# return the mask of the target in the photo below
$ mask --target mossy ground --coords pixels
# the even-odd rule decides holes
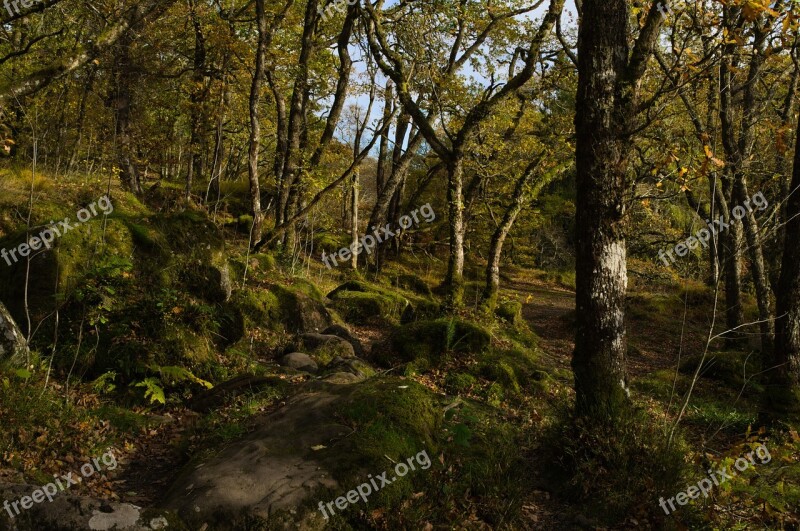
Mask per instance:
[[[514,270],[514,281],[504,278],[497,315],[486,315],[479,306],[481,263],[469,263],[463,311],[441,319],[435,289],[444,265],[414,255],[388,264],[381,275],[332,272],[310,258],[302,271],[291,257],[269,251],[247,256],[246,203],[239,196],[216,218],[195,207],[170,209],[180,187],[166,187],[143,202],[113,187],[114,212],[106,221],[95,219],[58,242],[58,255],[33,263],[36,283],[30,293],[34,321],[44,320],[33,339],[32,364],[23,370],[0,367],[0,408],[5,428],[0,431],[0,465],[34,479],[64,470],[66,456],[78,463],[112,445],[124,455],[136,455],[142,442],[162,437],[178,441],[168,471],[188,460],[199,461],[249,432],[254,418],[280,406],[310,376],[282,373],[269,362],[306,322],[297,317],[307,311],[311,320],[336,322],[337,313],[389,348],[372,351],[382,370],[354,393],[338,420],[352,428],[337,474],[350,489],[393,466],[391,461],[408,458],[425,449],[433,462],[429,470],[415,472],[332,522],[332,528],[416,528],[464,525],[516,528],[546,524],[528,519],[533,490],[545,488],[560,494],[562,514],[547,523],[570,523],[573,515],[585,513],[605,525],[632,526],[631,518],[670,528],[793,528],[800,501],[800,442],[795,425],[759,429],[763,383],[757,375],[760,361],[750,350],[728,351],[716,340],[696,383],[692,381],[697,353],[705,350],[713,292],[697,282],[676,283],[666,277],[655,283],[632,278],[629,302],[629,363],[636,421],[609,427],[607,436],[569,416],[572,396],[569,363],[574,325],[574,276],[566,270]],[[705,470],[726,466],[756,441],[766,444],[774,458],[667,519],[659,519],[657,499],[704,477]],[[35,181],[34,225],[75,215],[74,207],[96,200],[108,179],[42,179]],[[182,405],[204,389],[198,378],[217,384],[240,374],[271,375],[285,380],[237,396],[211,413],[187,416]],[[4,170],[0,200],[0,246],[22,240],[27,194],[23,175]],[[0,274],[0,295],[19,288],[21,268]],[[165,404],[150,402],[139,385],[149,378],[165,392]],[[692,394],[670,448],[663,444],[691,388]],[[562,482],[548,481],[541,472],[552,469],[557,456],[562,460]],[[58,341],[53,345],[52,309],[59,304]],[[340,237],[328,232],[317,243],[341,247]],[[543,459],[548,443],[559,449],[552,461]],[[232,294],[227,301],[221,281],[227,274]],[[347,287],[327,301],[325,295],[348,280]],[[89,485],[90,491],[102,495],[107,485]],[[223,183],[228,191],[247,191],[233,183]],[[675,371],[680,351],[683,371]]]

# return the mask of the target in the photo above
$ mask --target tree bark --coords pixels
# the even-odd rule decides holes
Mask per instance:
[[[206,59],[207,55],[205,37],[196,9],[195,3],[191,1],[191,17],[195,38],[195,44],[193,58],[193,70],[192,75],[190,125],[190,156],[188,162],[186,185],[184,196],[186,202],[190,201],[193,181],[203,181],[203,172],[202,145],[204,140],[203,135],[203,116],[202,107],[207,96],[208,90],[205,84]]]
[[[132,34],[126,32],[118,42],[114,57],[113,71],[115,82],[115,92],[112,98],[112,103],[115,119],[115,132],[117,139],[117,159],[120,170],[120,177],[125,187],[136,195],[143,193],[133,151],[131,138],[132,88],[134,74],[132,70],[131,58]]]
[[[463,295],[464,239],[465,229],[463,217],[463,154],[456,153],[447,165],[448,171],[448,184],[447,195],[449,216],[448,217],[450,244],[449,249],[447,273],[445,284],[447,288],[447,306],[451,308],[459,308],[463,302]]]
[[[631,53],[628,45],[630,10],[627,0],[585,0],[579,32],[579,58],[576,115],[577,214],[576,285],[577,331],[572,365],[575,377],[576,410],[579,415],[597,415],[601,418],[618,418],[627,407],[629,394],[626,375],[626,350],[625,309],[627,282],[627,255],[624,231],[626,178],[628,161],[631,150],[629,134],[635,114],[638,85],[657,40],[662,18],[656,5],[652,7]]]
[[[505,213],[501,222],[494,232],[491,238],[485,277],[486,281],[483,296],[483,303],[488,311],[492,311],[496,308],[500,282],[500,267],[503,245],[517,217],[521,211],[525,201],[525,190],[539,161],[538,160],[531,163],[517,181],[511,202]]]
[[[258,42],[255,61],[255,70],[253,76],[249,101],[250,127],[248,162],[249,190],[251,207],[251,214],[253,218],[250,239],[251,246],[261,240],[264,216],[261,208],[259,174],[258,169],[260,141],[260,125],[259,108],[262,86],[264,78],[267,49],[267,39],[268,31],[265,7],[265,0],[256,0],[256,19],[258,30]]]
[[[769,405],[774,409],[786,411],[800,411],[800,247],[797,242],[800,241],[800,123],[798,123],[793,173],[790,194],[787,198],[786,212],[788,216],[781,271],[777,294],[777,311],[775,345],[770,374],[770,386],[768,396]]]

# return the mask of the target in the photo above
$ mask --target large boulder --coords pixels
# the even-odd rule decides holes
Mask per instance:
[[[27,343],[22,333],[5,306],[0,301],[0,360],[10,360],[12,365],[20,365],[26,361],[29,352]]]
[[[242,529],[327,529],[326,522],[317,507],[318,501],[334,499],[342,492],[364,481],[367,475],[386,468],[387,458],[396,461],[423,451],[437,452],[435,436],[441,426],[441,405],[427,388],[410,381],[397,378],[373,378],[360,383],[358,377],[338,372],[327,377],[327,381],[317,381],[307,384],[304,391],[293,397],[279,410],[256,419],[256,429],[244,438],[230,443],[220,452],[205,462],[191,464],[180,474],[163,499],[160,506],[174,511],[193,529],[235,530]],[[413,481],[424,481],[424,476],[419,475],[395,483],[380,492],[381,500],[387,506],[398,506],[419,490]]]
[[[372,350],[375,360],[387,366],[392,366],[396,363],[423,362],[427,365],[438,365],[447,354],[480,354],[490,346],[491,337],[488,332],[476,324],[456,318],[444,318],[430,321],[418,321],[396,328],[382,348]]]
[[[318,332],[333,324],[333,318],[326,308],[323,299],[311,290],[295,289],[278,285],[273,285],[271,290],[278,300],[280,305],[283,324],[289,332],[298,333]]]

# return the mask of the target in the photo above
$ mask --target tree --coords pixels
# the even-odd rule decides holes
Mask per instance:
[[[779,411],[800,411],[800,247],[797,243],[800,239],[800,123],[799,123],[790,191],[786,199],[786,220],[784,249],[779,283],[777,293],[777,311],[775,343],[772,367],[770,371],[770,387],[768,397],[768,405]]]
[[[431,113],[425,112],[411,94],[412,61],[392,45],[383,18],[383,0],[374,5],[366,4],[368,36],[373,55],[384,74],[394,82],[400,103],[419,129],[424,138],[444,163],[448,174],[447,191],[449,239],[448,267],[445,282],[448,306],[455,309],[463,304],[464,243],[466,228],[464,217],[464,167],[467,148],[479,127],[507,97],[512,95],[532,78],[544,43],[562,12],[565,0],[552,0],[542,21],[523,52],[524,60],[521,70],[515,73],[512,65],[509,77],[500,89],[490,86],[475,104],[460,119],[443,124],[445,136],[431,125]],[[460,69],[503,21],[528,12],[530,8],[514,9],[498,15],[490,12],[490,21],[482,30],[474,29],[477,38],[468,46],[463,42],[475,23],[468,18],[465,1],[456,14],[457,35],[451,46],[446,61],[441,67],[431,92],[437,94],[451,82]]]
[[[647,14],[643,26],[631,52],[628,41],[631,14],[628,0],[584,0],[582,8],[578,45],[578,84],[575,121],[577,137],[576,154],[577,176],[576,306],[577,314],[577,331],[572,365],[575,376],[576,406],[578,414],[596,413],[607,418],[617,417],[627,401],[625,307],[627,284],[627,255],[625,233],[627,174],[639,85],[657,41],[663,18],[655,2]]]

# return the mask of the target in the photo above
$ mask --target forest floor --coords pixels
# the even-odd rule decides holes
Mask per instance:
[[[123,501],[146,506],[158,501],[173,479],[175,471],[185,464],[181,446],[196,423],[198,414],[183,408],[155,418],[155,424],[145,430],[135,443],[135,449],[129,455],[125,472],[115,483],[117,496]],[[575,292],[537,277],[517,279],[504,286],[505,294],[523,302],[523,317],[538,337],[542,364],[564,388],[571,392],[572,381],[570,363],[574,344]],[[634,355],[629,360],[630,375],[635,379],[675,366],[674,356],[680,348],[681,329],[685,327],[681,321],[667,320],[660,323],[652,323],[652,315],[632,319],[629,326]],[[577,529],[593,527],[590,519],[581,514],[580,508],[571,506],[551,493],[543,474],[553,465],[537,452],[530,453],[533,484],[539,484],[541,488],[532,490],[522,504],[521,519],[515,525],[530,529]],[[351,325],[351,330],[364,344],[368,351],[385,341],[389,331],[386,327]],[[702,342],[702,330],[694,329],[695,337],[683,338],[696,350]],[[641,526],[634,518],[627,527],[633,529]],[[273,410],[282,406],[283,402],[278,402],[268,409]],[[426,378],[418,378],[424,384]]]

